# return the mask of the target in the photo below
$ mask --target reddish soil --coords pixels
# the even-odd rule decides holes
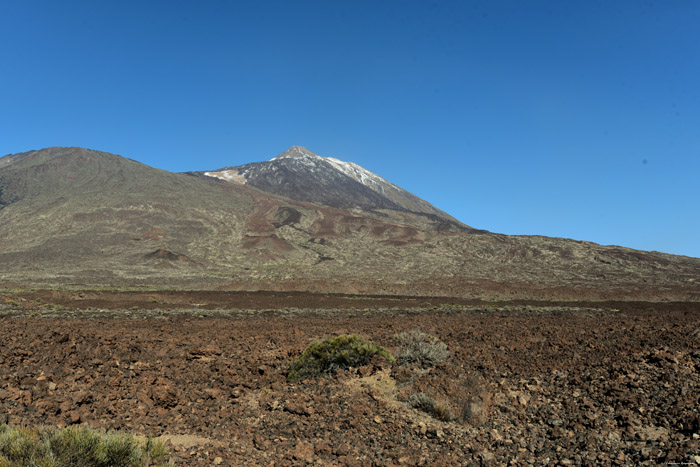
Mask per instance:
[[[176,465],[465,465],[470,464],[513,465],[655,465],[671,462],[695,462],[700,454],[700,305],[692,303],[476,304],[456,300],[292,294],[60,292],[40,291],[0,297],[0,400],[0,414],[13,424],[87,424],[97,427],[126,430],[147,435],[168,435]],[[392,366],[382,360],[323,379],[290,383],[285,378],[286,365],[313,340],[342,333],[357,333],[395,352],[394,334],[417,328],[441,338],[452,352],[446,365],[423,371]],[[481,411],[469,421],[442,422],[410,407],[403,401],[415,390],[456,395],[454,381],[463,381],[469,391],[483,395]],[[223,307],[258,311],[215,311]]]
[[[220,309],[257,310],[276,310],[288,308],[332,310],[354,308],[411,308],[444,305],[472,305],[490,303],[478,300],[444,297],[415,297],[375,295],[313,294],[302,292],[286,292],[192,291],[187,292],[169,291],[153,291],[145,292],[123,291],[69,291],[35,290],[8,295],[7,300],[18,301],[22,308],[42,308],[52,304],[74,309],[117,309],[134,308],[172,310],[187,308],[196,308],[206,310]],[[520,301],[511,303],[525,304],[534,302]]]

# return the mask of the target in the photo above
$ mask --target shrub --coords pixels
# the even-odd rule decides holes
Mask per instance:
[[[40,459],[49,457],[49,452],[46,446],[38,440],[38,435],[35,431],[28,428],[12,428],[4,424],[0,424],[0,466],[23,465],[36,465]]]
[[[413,407],[426,413],[442,421],[449,421],[455,418],[454,417],[447,403],[442,402],[438,402],[428,395],[424,393],[418,393],[412,395],[409,399],[408,403]]]
[[[334,337],[310,344],[301,355],[291,362],[287,376],[290,381],[317,377],[326,374],[335,374],[336,370],[365,365],[371,360],[373,356],[378,355],[390,361],[395,361],[394,357],[384,348],[371,343],[359,336],[353,334]]]
[[[396,357],[401,364],[409,364],[416,363],[424,368],[437,365],[445,362],[449,355],[447,345],[440,341],[435,337],[419,331],[409,331],[395,335],[398,346]]]
[[[12,427],[0,423],[0,467],[11,466],[25,466],[56,467],[70,466],[79,467],[138,467],[156,465],[167,465],[169,455],[162,441],[152,439],[142,442],[127,434],[114,432],[108,433],[85,426],[79,426],[60,429],[45,427],[36,429]]]

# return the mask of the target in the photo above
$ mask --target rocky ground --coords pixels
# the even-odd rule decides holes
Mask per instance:
[[[38,292],[0,292],[0,416],[13,424],[84,424],[169,438],[176,465],[470,465],[656,465],[670,463],[700,463],[700,303],[612,303],[453,302],[443,299],[252,294],[229,294],[216,299],[190,295],[94,295],[90,292]],[[396,352],[395,333],[416,329],[432,334],[447,344],[451,354],[446,364],[423,370],[400,367],[377,358],[367,366],[342,372],[330,378],[289,383],[284,375],[289,362],[313,340],[344,333],[357,333]],[[408,405],[406,400],[419,391],[445,397],[454,406],[470,406],[470,415],[442,422]]]

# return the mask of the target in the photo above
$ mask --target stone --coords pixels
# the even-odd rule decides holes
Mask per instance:
[[[314,447],[309,443],[303,441],[299,441],[296,445],[293,454],[294,458],[300,460],[304,461],[308,463],[312,462],[314,454]]]
[[[70,401],[64,401],[59,405],[59,409],[61,413],[65,413],[69,411],[72,407],[72,405]]]
[[[640,439],[650,441],[657,441],[661,440],[668,439],[669,433],[668,429],[662,427],[652,426],[645,426],[647,427],[642,427],[637,430],[637,435]]]
[[[343,443],[338,446],[335,450],[335,454],[339,457],[343,456],[347,456],[350,452],[351,451],[350,446],[346,445],[348,444]]]
[[[68,413],[69,420],[70,419],[71,424],[76,424],[80,422],[81,421],[81,417],[80,412],[76,411],[78,410],[74,410]]]
[[[529,402],[531,398],[532,397],[526,394],[521,394],[519,395],[518,396],[518,403],[522,406],[526,406]]]
[[[205,388],[204,391],[211,399],[218,399],[222,398],[223,395],[223,391],[217,388]]]
[[[76,405],[80,405],[87,404],[91,403],[93,399],[92,394],[87,391],[81,391],[73,395],[73,404]]]
[[[319,440],[315,442],[314,441],[315,449],[315,453],[320,454],[328,454],[332,452],[332,449],[329,443],[324,440]]]
[[[287,412],[297,415],[309,416],[313,412],[305,404],[299,401],[290,401],[285,404],[284,409]]]

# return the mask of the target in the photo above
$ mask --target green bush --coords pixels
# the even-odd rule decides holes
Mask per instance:
[[[38,435],[36,431],[26,428],[11,428],[4,424],[0,424],[0,466],[5,466],[18,465],[22,466],[37,465],[41,459],[50,458],[50,453],[47,447],[38,439]],[[50,463],[46,463],[42,465],[53,465]]]
[[[156,465],[167,465],[169,455],[162,441],[152,439],[142,442],[127,434],[114,432],[108,433],[85,426],[77,426],[60,429],[45,427],[36,429],[13,427],[0,423],[0,467],[10,466],[53,467],[140,467]]]
[[[447,345],[440,341],[435,337],[419,331],[411,331],[409,332],[403,332],[394,336],[398,344],[398,348],[396,356],[398,362],[402,364],[410,364],[415,363],[424,368],[444,363],[449,356]]]
[[[390,361],[395,361],[394,357],[384,348],[371,343],[359,336],[354,335],[343,335],[329,338],[319,342],[312,343],[301,355],[291,362],[287,376],[289,381],[318,377],[322,375],[333,374],[339,369],[343,369],[365,365],[371,360],[374,355],[378,355]]]

